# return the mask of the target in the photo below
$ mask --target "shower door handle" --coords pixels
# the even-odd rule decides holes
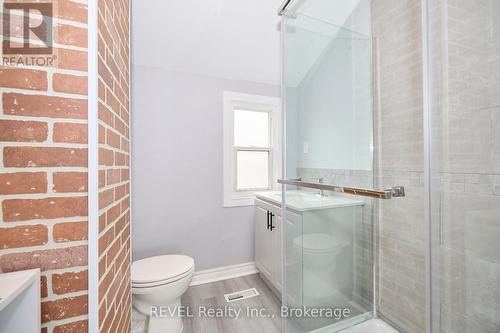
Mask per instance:
[[[285,180],[279,179],[278,183],[286,185],[291,185],[301,187],[311,188],[316,189],[330,191],[374,198],[379,199],[391,199],[397,197],[405,197],[405,190],[403,186],[396,186],[389,189],[382,190],[361,188],[329,184],[324,183],[304,182],[299,178],[297,179],[293,179]]]

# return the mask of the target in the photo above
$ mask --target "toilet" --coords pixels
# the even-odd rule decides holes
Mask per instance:
[[[339,240],[326,233],[308,233],[297,237],[292,241],[296,252],[298,250],[298,257],[301,258],[301,265],[303,268],[302,280],[303,278],[302,302],[304,306],[313,306],[333,304],[343,304],[347,301],[341,290],[347,288],[349,290],[350,286],[345,285],[345,274],[349,274],[352,269],[350,261],[343,257],[344,249],[350,244]],[[339,271],[342,276],[338,276]]]
[[[338,264],[337,260],[343,249],[347,244],[337,240],[328,234],[324,233],[311,233],[307,234],[304,234],[295,238],[293,242],[295,248],[302,252],[304,268],[315,272],[319,272],[327,270],[330,271]]]
[[[132,263],[131,272],[131,282],[133,306],[140,312],[149,317],[148,333],[181,333],[183,328],[182,318],[179,314],[183,313],[180,307],[181,303],[181,297],[187,290],[191,282],[194,271],[194,261],[191,257],[180,255],[163,255],[142,259]]]

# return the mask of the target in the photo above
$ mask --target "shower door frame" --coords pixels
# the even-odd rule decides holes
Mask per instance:
[[[425,299],[426,297],[425,329],[427,333],[432,333],[434,325],[433,311],[434,297],[432,288],[433,284],[433,272],[432,268],[438,258],[433,254],[432,241],[433,230],[432,209],[432,180],[433,168],[431,152],[433,139],[432,134],[432,130],[433,126],[432,122],[431,81],[430,30],[429,7],[429,0],[421,0],[421,27],[422,49],[422,67],[423,129],[424,155],[424,201],[425,249],[425,265],[426,269],[425,278]]]

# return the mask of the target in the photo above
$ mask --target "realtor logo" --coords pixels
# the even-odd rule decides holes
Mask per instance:
[[[3,30],[4,39],[2,45],[4,55],[47,55],[52,54],[53,49],[52,44],[52,31],[53,3],[40,3],[12,2],[10,3],[4,3]]]

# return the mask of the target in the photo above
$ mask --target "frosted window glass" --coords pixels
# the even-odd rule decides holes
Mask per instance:
[[[234,119],[234,134],[235,146],[240,147],[269,147],[269,115],[267,112],[235,110]]]
[[[265,189],[269,188],[269,152],[265,151],[264,152],[258,151],[237,151],[237,190],[261,189]]]

